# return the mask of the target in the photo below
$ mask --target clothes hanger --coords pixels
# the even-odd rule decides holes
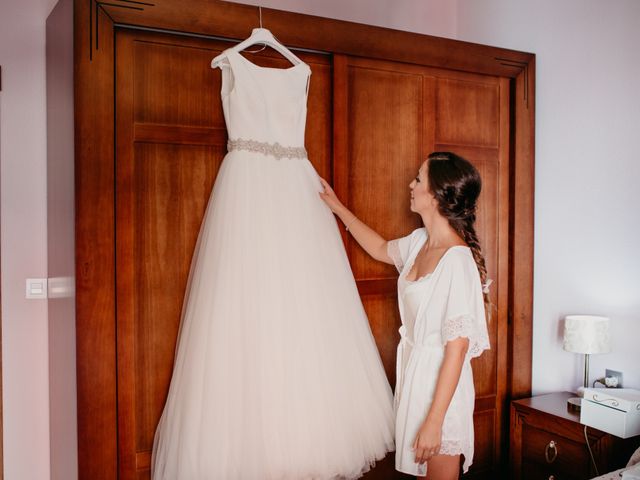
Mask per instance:
[[[227,53],[232,51],[238,53],[246,48],[256,44],[263,44],[272,48],[283,56],[293,64],[296,65],[303,62],[296,55],[278,41],[272,33],[267,29],[262,27],[262,14],[261,7],[259,7],[260,19],[260,27],[253,29],[252,34],[248,38],[231,48],[226,50],[212,60],[211,67],[214,68],[220,67],[222,63],[227,57]]]

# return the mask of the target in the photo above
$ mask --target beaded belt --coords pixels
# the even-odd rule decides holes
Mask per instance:
[[[283,158],[307,158],[307,150],[303,147],[291,147],[283,146],[278,143],[273,143],[263,142],[239,138],[237,139],[229,139],[227,145],[228,151],[237,150],[242,150],[261,153],[265,155],[270,155],[279,160]]]

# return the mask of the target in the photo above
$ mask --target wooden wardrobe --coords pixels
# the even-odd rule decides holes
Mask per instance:
[[[209,194],[226,149],[226,133],[220,100],[220,70],[211,70],[209,61],[233,42],[246,38],[259,23],[258,7],[209,0],[109,1],[75,0],[75,44],[77,340],[79,467],[80,479],[148,479],[153,436],[170,381],[175,343],[191,257]],[[419,218],[409,212],[408,185],[424,157],[433,150],[453,150],[477,165],[484,181],[477,227],[492,280],[491,299],[494,306],[489,324],[492,349],[473,362],[477,397],[475,410],[476,454],[469,478],[495,478],[506,465],[508,442],[508,401],[530,394],[533,236],[534,98],[534,55],[514,51],[263,8],[262,23],[312,67],[306,142],[310,159],[320,174],[332,182],[339,196],[363,220],[389,239],[407,234],[419,225]],[[388,376],[393,386],[399,322],[396,298],[397,274],[393,268],[371,261],[348,235],[343,235],[347,252]],[[393,454],[364,477],[368,479],[406,478],[393,471]],[[284,59],[267,50],[250,58],[262,66],[287,66]]]

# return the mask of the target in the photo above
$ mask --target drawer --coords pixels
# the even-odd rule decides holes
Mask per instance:
[[[574,441],[562,436],[525,424],[522,431],[522,479],[529,480],[549,479],[552,475],[555,480],[582,480],[590,477],[589,463],[590,459],[588,451],[585,444]]]

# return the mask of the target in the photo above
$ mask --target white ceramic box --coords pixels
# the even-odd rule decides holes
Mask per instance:
[[[640,390],[629,389],[600,388],[596,389],[588,388],[584,390],[584,396],[581,407],[580,421],[581,423],[622,438],[629,438],[640,434]]]

